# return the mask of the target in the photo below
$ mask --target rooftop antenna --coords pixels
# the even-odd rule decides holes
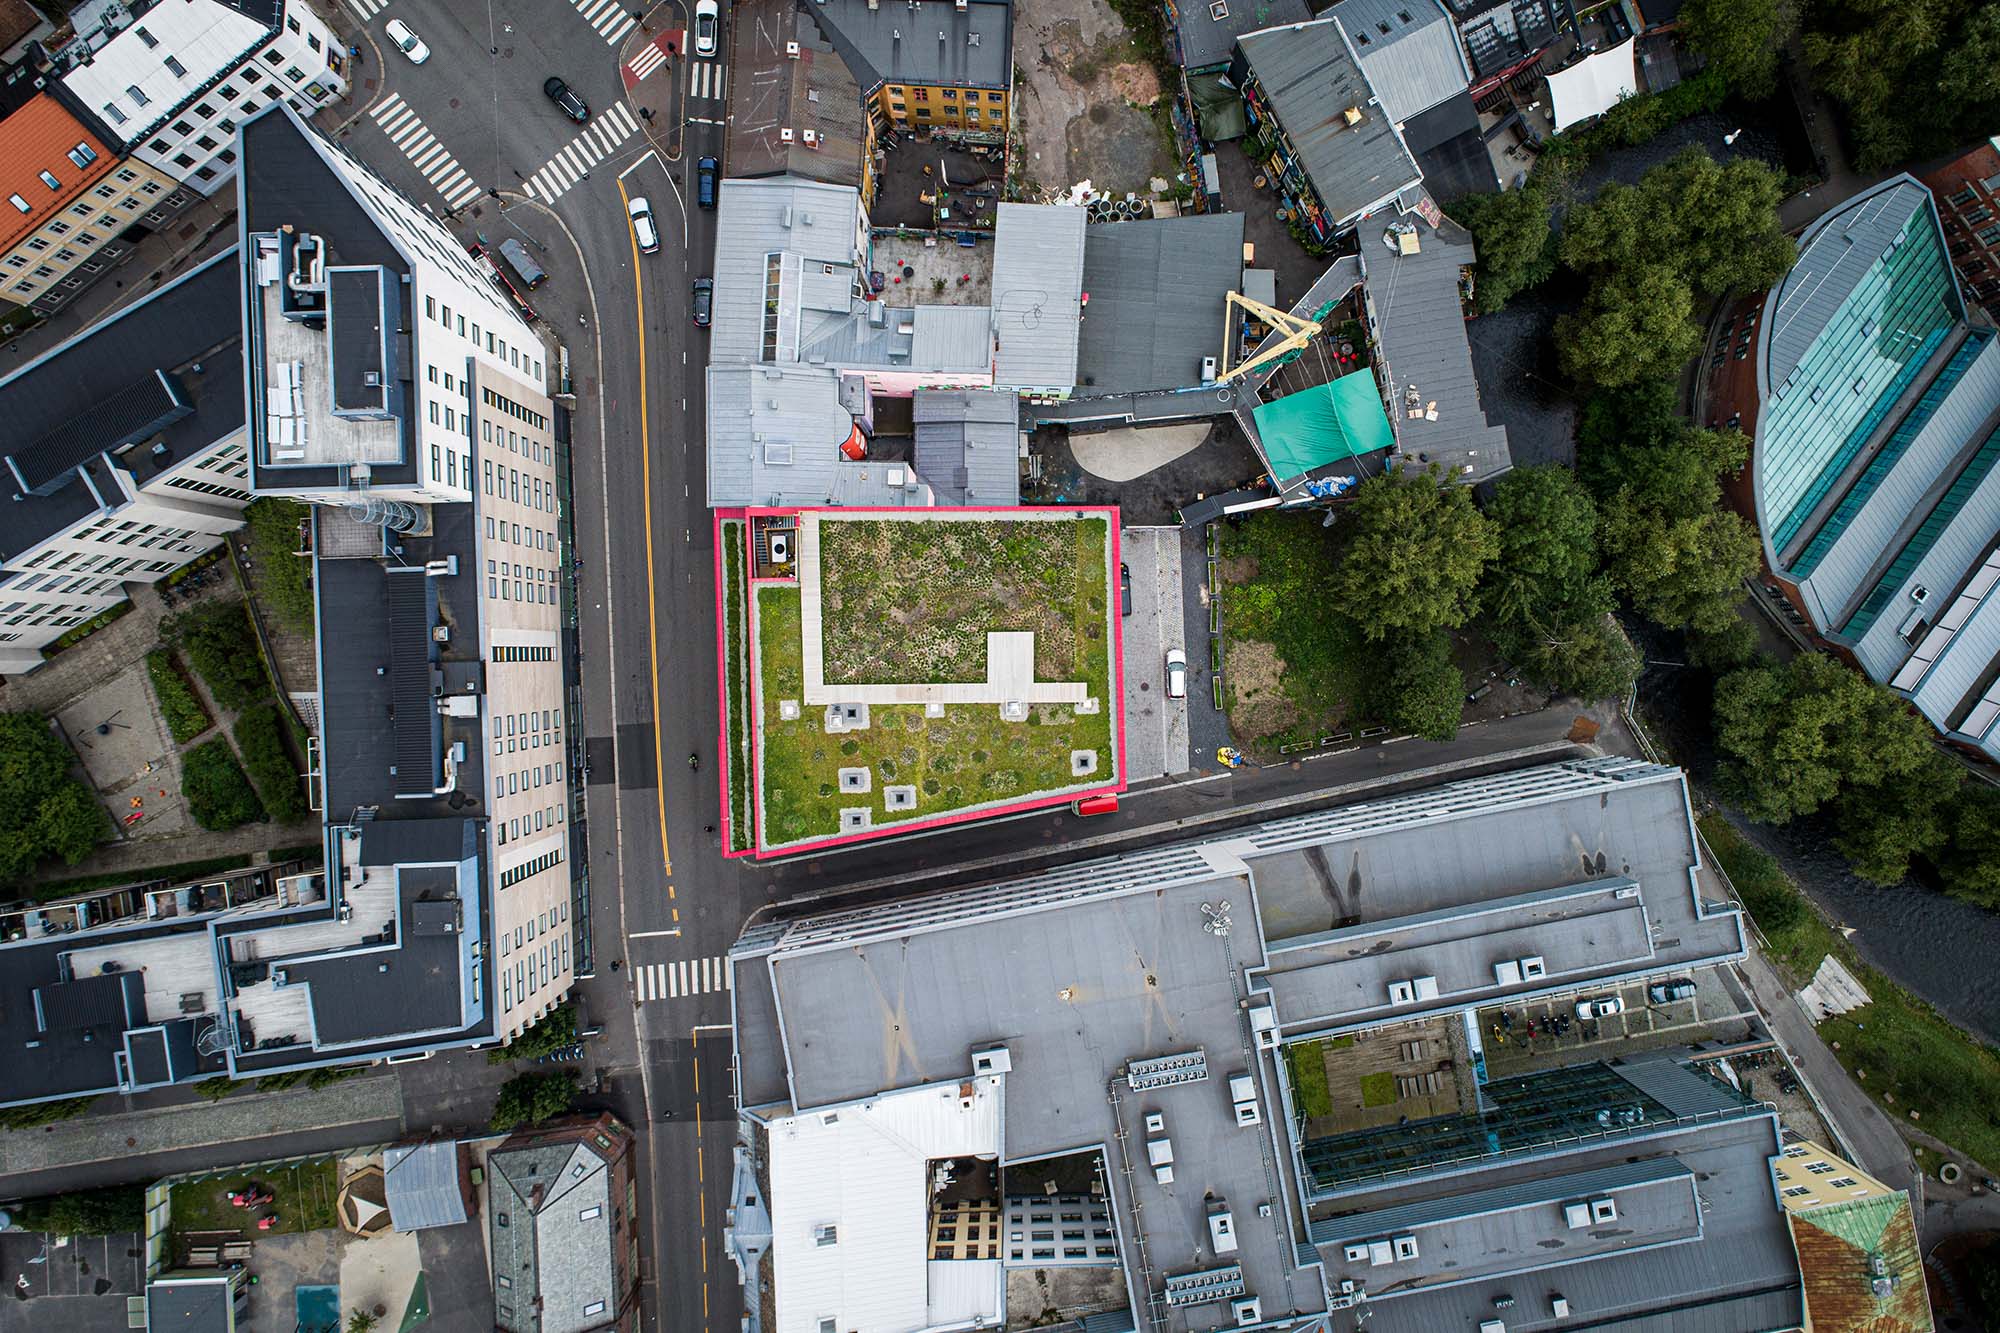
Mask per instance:
[[[1232,923],[1230,915],[1231,904],[1228,899],[1216,904],[1205,902],[1200,903],[1200,909],[1205,918],[1203,928],[1205,932],[1224,937],[1230,934]]]

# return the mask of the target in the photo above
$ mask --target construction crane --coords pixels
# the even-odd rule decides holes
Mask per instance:
[[[1264,367],[1275,368],[1299,355],[1323,329],[1319,322],[1279,310],[1233,290],[1226,299],[1223,353],[1220,359],[1221,369],[1213,383],[1221,385]],[[1236,342],[1237,314],[1239,308],[1271,328],[1272,333],[1251,357],[1232,366],[1232,348]]]

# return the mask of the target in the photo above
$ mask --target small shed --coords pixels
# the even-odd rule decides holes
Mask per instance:
[[[405,1232],[464,1223],[470,1219],[470,1183],[463,1148],[454,1141],[434,1141],[421,1144],[391,1147],[384,1152],[384,1192],[393,1229]]]

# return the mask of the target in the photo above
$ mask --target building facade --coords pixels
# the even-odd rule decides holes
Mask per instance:
[[[236,172],[236,128],[264,107],[281,102],[308,117],[344,93],[349,75],[345,45],[304,0],[157,0],[106,11],[107,25],[52,53],[66,92],[98,116],[135,159],[207,196],[223,189]]]
[[[1989,321],[2000,322],[2000,135],[1922,178],[1931,191],[1944,223],[1947,248],[1968,298],[1983,308]]]
[[[825,0],[812,8],[816,23],[850,68],[879,130],[924,134],[937,131],[975,143],[995,144],[1004,141],[1010,121],[1013,69],[1012,53],[1013,13],[1011,0],[921,0],[883,5],[877,0]]]

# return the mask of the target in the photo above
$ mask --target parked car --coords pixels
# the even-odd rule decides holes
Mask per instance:
[[[1129,616],[1132,611],[1132,602],[1131,579],[1129,567],[1121,561],[1119,574],[1120,580],[1121,616]]]
[[[694,13],[693,49],[696,57],[711,58],[716,54],[719,19],[717,0],[697,0]]]
[[[1181,699],[1186,697],[1187,657],[1182,649],[1172,649],[1166,655],[1167,682],[1166,689],[1167,696],[1172,699]]]
[[[1621,999],[1614,995],[1608,995],[1580,1000],[1575,1003],[1575,1017],[1579,1020],[1608,1017],[1623,1012],[1624,1007]]]
[[[1664,1004],[1691,999],[1696,995],[1696,987],[1693,981],[1688,979],[1675,979],[1650,984],[1647,991],[1649,1001],[1656,1004]]]
[[[407,57],[413,65],[421,65],[430,58],[430,49],[401,18],[391,18],[385,26],[385,32],[391,43]]]
[[[713,279],[709,277],[701,277],[694,280],[692,292],[692,307],[693,321],[697,327],[706,328],[710,326],[712,314]]]
[[[700,207],[711,209],[716,207],[717,178],[719,167],[717,159],[711,156],[704,156],[697,160],[697,202]]]
[[[567,117],[580,124],[589,122],[590,113],[587,104],[560,77],[550,76],[543,85],[544,92]]]
[[[649,201],[643,196],[634,196],[629,200],[628,210],[635,237],[640,251],[649,254],[657,252],[660,247],[659,236]]]

